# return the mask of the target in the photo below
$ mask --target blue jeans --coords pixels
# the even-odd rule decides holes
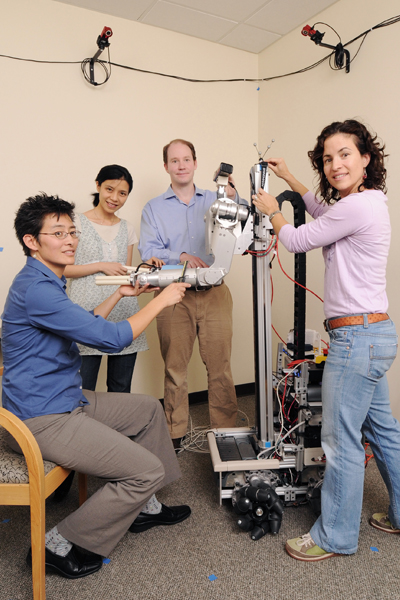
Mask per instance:
[[[122,355],[107,355],[107,392],[131,393],[131,384],[137,353]],[[101,363],[102,355],[83,355],[80,371],[82,379],[82,388],[95,391],[99,369]]]
[[[400,425],[391,412],[386,374],[396,356],[397,348],[397,337],[394,324],[389,320],[371,324],[365,320],[364,325],[343,327],[330,331],[330,347],[324,371],[322,386],[323,415],[322,422],[322,444],[326,457],[326,469],[321,494],[322,512],[310,532],[315,543],[326,551],[347,554],[351,554],[357,551],[363,495],[365,453],[362,442],[362,432],[366,435],[389,493],[390,504],[388,513],[391,523],[396,527],[400,528]],[[385,512],[385,507],[376,507],[377,512]]]

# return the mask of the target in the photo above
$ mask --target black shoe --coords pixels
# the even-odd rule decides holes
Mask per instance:
[[[176,454],[179,454],[184,451],[184,449],[181,445],[182,438],[180,437],[178,438],[174,438],[171,440],[173,444],[174,449]]]
[[[174,449],[177,450],[181,448],[181,443],[182,437],[178,437],[180,438],[172,438],[172,440],[171,440],[173,444]]]
[[[46,567],[50,567],[55,570],[64,577],[71,579],[75,579],[84,577],[96,572],[100,569],[103,563],[103,557],[94,553],[82,551],[73,545],[68,554],[64,557],[55,554],[46,548],[45,551],[45,563]],[[30,547],[26,560],[28,565],[32,566],[32,551]]]
[[[69,475],[67,477],[60,485],[55,491],[53,495],[53,501],[58,503],[64,500],[64,499],[68,494],[72,485],[74,477],[75,471],[71,471]]]
[[[185,505],[169,507],[162,504],[162,509],[160,513],[156,514],[147,514],[141,512],[129,528],[129,531],[136,533],[142,532],[155,526],[164,525],[173,525],[181,522],[190,516],[191,510],[189,506]]]

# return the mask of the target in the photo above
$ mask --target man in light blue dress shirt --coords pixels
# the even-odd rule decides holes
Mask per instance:
[[[164,404],[169,430],[176,450],[187,430],[188,413],[187,369],[197,335],[201,357],[207,369],[210,424],[213,428],[236,426],[237,400],[230,366],[232,335],[232,297],[226,284],[214,287],[188,290],[183,301],[172,310],[165,309],[156,317],[161,351],[165,364]],[[143,262],[153,256],[163,260],[166,265],[175,265],[188,261],[188,267],[206,267],[212,264],[213,256],[206,253],[204,216],[216,198],[216,192],[200,189],[194,185],[194,176],[197,164],[193,143],[177,138],[163,148],[164,167],[171,180],[171,185],[165,193],[149,201],[145,206],[142,214],[139,250]],[[228,186],[227,193],[233,200],[246,203],[238,197],[233,186]]]

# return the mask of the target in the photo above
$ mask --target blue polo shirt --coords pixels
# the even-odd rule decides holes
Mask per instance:
[[[113,323],[82,308],[70,300],[66,293],[66,278],[60,278],[41,262],[29,256],[26,265],[15,278],[8,293],[2,317],[2,346],[4,366],[2,402],[4,407],[23,420],[43,415],[70,412],[87,401],[82,392],[82,384],[79,372],[81,361],[76,341],[107,353],[119,352],[131,343],[133,338],[132,330],[128,321]]]

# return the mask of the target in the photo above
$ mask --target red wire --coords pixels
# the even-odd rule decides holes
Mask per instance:
[[[311,290],[294,281],[292,278],[290,278],[284,270],[280,261],[278,250],[278,240],[276,240],[276,252],[279,264],[282,271],[291,281],[315,295],[321,302],[323,302],[322,298],[321,298]],[[273,283],[272,272],[270,272],[271,290],[271,306],[272,306],[274,294],[274,288]],[[271,325],[273,330],[282,343],[286,346],[287,344],[283,339],[278,333],[272,324]],[[269,246],[266,251],[261,251],[263,252],[268,253],[272,246],[274,240],[272,240]],[[329,344],[321,339],[321,340],[329,349]],[[248,253],[252,254],[252,251],[248,251]],[[254,254],[258,254],[255,251]]]
[[[278,262],[282,271],[287,278],[300,287],[311,293],[315,296],[323,303],[323,299],[314,292],[308,288],[300,284],[290,277],[285,271],[282,266],[279,255],[278,246],[278,242],[277,240],[276,247],[276,252],[278,260]]]
[[[286,376],[285,381],[285,385],[283,394],[282,399],[282,412],[285,419],[288,420],[288,418],[285,413],[284,406],[285,399],[286,395],[287,384],[288,376]]]
[[[367,466],[369,461],[374,458],[374,457],[373,453],[369,454],[367,454],[367,450],[370,449],[370,445],[371,444],[367,443],[365,445],[365,469]]]
[[[272,324],[271,325],[271,326],[273,330],[277,336],[286,347],[287,344],[286,343],[278,333]]]
[[[274,290],[273,285],[272,272],[270,271],[271,290],[271,305],[272,307],[273,296],[273,292]],[[283,339],[278,333],[272,324],[271,323],[271,327],[277,336],[284,345],[286,347],[287,344]]]
[[[314,364],[313,361],[312,361],[308,359],[300,359],[292,361],[287,365],[288,370],[294,367],[299,364],[306,362],[309,362],[310,364]]]
[[[271,271],[270,274],[271,290],[271,306],[272,306],[274,291],[272,275]]]
[[[273,246],[275,241],[275,237],[273,235],[270,244],[266,250],[256,250],[258,251],[251,250],[247,250],[246,253],[251,255],[254,256],[265,256],[269,253]]]
[[[293,405],[296,401],[296,399],[295,397],[287,412],[287,418],[292,425],[293,423],[291,420],[290,422],[289,415]]]

